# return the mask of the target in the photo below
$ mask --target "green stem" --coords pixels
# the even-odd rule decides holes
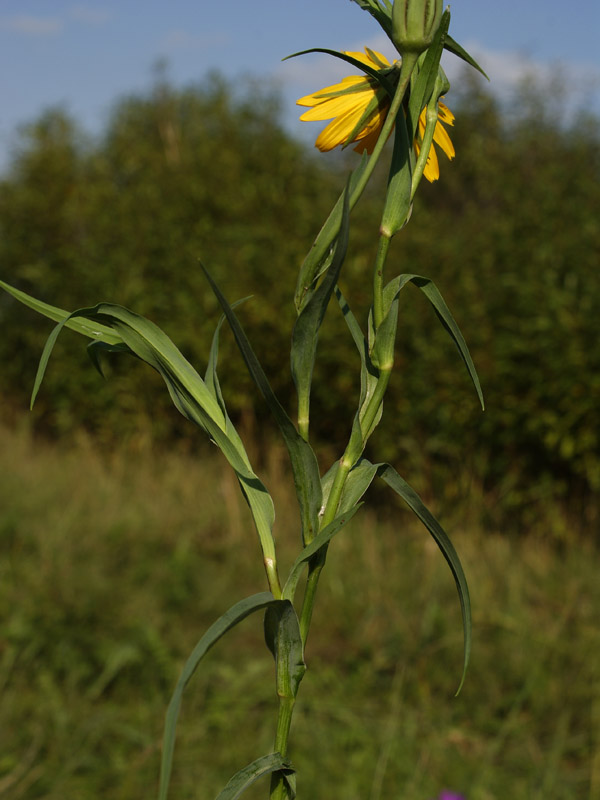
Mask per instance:
[[[287,753],[289,734],[295,701],[295,698],[290,696],[280,697],[278,717],[274,750],[285,757]],[[282,776],[278,773],[274,773],[271,778],[270,793],[270,800],[284,800],[285,796],[285,782]]]
[[[271,555],[264,555],[263,560],[269,586],[269,588],[275,599],[282,599],[282,591],[278,573],[276,561],[274,553]]]
[[[350,209],[354,206],[360,197],[369,179],[392,130],[401,107],[417,58],[409,55],[403,59],[398,84],[386,119],[368,164],[349,199]],[[366,443],[367,435],[358,443],[352,435],[340,461],[321,521],[321,530],[332,521],[335,517],[349,472],[359,458]],[[326,558],[326,546],[309,564],[309,570],[300,618],[300,632],[305,646],[310,627],[318,583]],[[374,321],[376,331],[383,319],[383,271],[391,237],[381,234],[376,259],[374,281]],[[283,756],[287,755],[288,740],[295,699],[295,697],[280,696],[275,748]],[[389,381],[391,365],[380,365],[379,380],[361,421],[361,429],[369,431],[380,406]],[[284,800],[286,795],[285,780],[275,772],[271,779],[270,800]],[[300,435],[308,440],[309,410],[306,403],[299,408],[298,418]]]
[[[315,558],[314,562],[309,562],[309,569],[300,618],[300,630],[303,643],[305,647],[306,645],[313,612],[316,593],[321,572],[325,564],[327,548],[324,548]]]
[[[349,209],[352,210],[360,198],[371,176],[386,143],[394,127],[396,119],[401,107],[417,59],[407,55],[402,62],[398,84],[382,129],[365,169],[349,197]],[[304,440],[308,442],[310,418],[310,396],[308,391],[298,397],[298,430]],[[339,231],[335,231],[327,241],[321,244],[319,254],[321,258]],[[376,291],[374,299],[377,314],[377,308],[381,309],[381,304],[378,299],[382,293],[381,286]],[[380,256],[378,251],[378,263],[381,257],[381,265],[386,258],[388,242],[384,253]],[[383,271],[381,269],[381,283]]]
[[[384,266],[390,244],[391,238],[382,232],[380,235],[374,271],[373,286],[373,318],[375,330],[379,328],[384,316],[383,301],[383,276]]]
[[[350,211],[354,208],[361,196],[376,166],[380,156],[390,136],[403,103],[409,84],[412,73],[419,59],[411,54],[407,54],[402,62],[397,86],[388,112],[377,141],[363,172],[358,179],[348,199]],[[320,233],[311,250],[311,256],[314,263],[319,263],[325,256],[332,243],[339,233],[339,226],[341,222],[341,213],[338,226],[332,226],[327,236],[320,240]],[[299,285],[296,294],[308,292],[308,286]],[[308,280],[309,285],[314,279],[315,275],[311,274]]]
[[[379,137],[364,172],[355,187],[349,199],[350,210],[356,204],[369,180],[381,153],[393,129],[397,115],[400,110],[411,76],[418,59],[414,54],[406,54],[402,61],[399,79],[393,99]]]
[[[327,546],[309,562],[309,570],[300,619],[300,630],[303,643],[306,646],[314,605],[316,592],[321,572],[325,564],[327,551]],[[353,463],[347,458],[348,446],[340,462],[337,470],[320,526],[321,530],[333,520],[335,516],[347,476]]]
[[[298,430],[303,439],[308,443],[309,437],[310,413],[310,384],[305,391],[298,392]]]
[[[361,428],[366,432],[364,440],[362,444],[363,451],[373,423],[382,403],[390,378],[393,365],[392,363],[381,368],[379,377],[374,391],[366,408],[361,421]],[[362,449],[357,459],[362,454]]]
[[[430,150],[433,145],[433,139],[438,120],[439,100],[438,102],[427,105],[426,118],[426,126],[421,145],[419,154],[412,174],[411,191],[410,199],[412,203],[426,166]]]

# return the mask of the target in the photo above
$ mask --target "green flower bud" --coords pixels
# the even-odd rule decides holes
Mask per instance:
[[[392,39],[401,55],[409,53],[419,54],[429,47],[438,28],[442,17],[442,0],[394,0],[392,15]]]

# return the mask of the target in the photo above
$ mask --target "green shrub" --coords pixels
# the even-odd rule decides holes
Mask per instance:
[[[394,408],[385,442],[374,443],[409,474],[420,473],[421,488],[442,483],[448,501],[463,490],[453,475],[471,473],[503,511],[538,514],[539,502],[567,499],[580,522],[592,519],[600,486],[600,450],[597,415],[600,380],[598,253],[600,249],[600,139],[597,119],[579,117],[566,123],[554,108],[539,102],[540,87],[531,87],[508,114],[477,87],[466,86],[454,102],[456,159],[442,164],[441,181],[425,189],[403,238],[403,272],[418,269],[439,284],[471,348],[486,394],[487,412],[480,414],[466,376],[457,377],[451,347],[441,328],[423,325],[422,316],[433,313],[416,291],[404,297],[397,357],[404,369],[385,401]],[[295,315],[283,293],[339,188],[342,162],[321,161],[282,129],[277,100],[250,88],[243,98],[216,76],[197,87],[180,91],[159,83],[150,94],[120,100],[100,139],[90,142],[62,111],[49,112],[25,130],[20,149],[0,186],[0,277],[49,302],[71,309],[104,300],[120,302],[162,324],[187,355],[202,367],[219,311],[197,265],[198,257],[211,268],[230,300],[256,293],[239,312],[277,392],[286,406],[292,405],[286,339]],[[115,359],[107,384],[89,367],[79,339],[64,335],[57,349],[35,412],[39,429],[63,434],[83,424],[106,442],[149,429],[161,441],[187,435],[186,423],[173,412],[159,379],[142,368],[126,373]],[[324,325],[314,401],[328,412],[314,417],[334,421],[314,434],[335,446],[346,440],[354,405],[354,350],[340,317]],[[0,302],[2,391],[4,406],[25,407],[48,324],[2,295]],[[373,263],[372,230],[381,215],[375,188],[362,201],[342,287],[356,309],[366,313],[356,278]],[[225,335],[221,359],[231,363],[223,382],[231,413],[252,421],[261,440],[269,424],[229,336]],[[429,245],[429,230],[434,223],[440,232],[435,251]]]

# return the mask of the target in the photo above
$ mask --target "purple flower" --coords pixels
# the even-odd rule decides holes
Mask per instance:
[[[464,796],[454,792],[446,790],[443,790],[438,797],[437,800],[465,800]]]

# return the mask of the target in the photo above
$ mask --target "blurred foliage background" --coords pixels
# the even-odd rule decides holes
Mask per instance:
[[[422,273],[436,281],[468,340],[484,388],[488,409],[482,414],[459,357],[419,291],[405,288],[395,374],[386,403],[386,420],[371,444],[371,455],[391,460],[441,517],[465,564],[474,608],[474,652],[461,697],[451,702],[462,664],[460,612],[448,567],[417,521],[389,507],[389,495],[370,490],[377,513],[362,513],[333,544],[307,654],[310,671],[294,723],[293,756],[303,794],[374,800],[399,794],[424,800],[448,786],[472,800],[600,798],[598,739],[598,568],[600,344],[599,120],[582,114],[569,117],[557,88],[526,84],[507,107],[467,79],[447,100],[455,114],[456,160],[442,163],[439,183],[423,186],[410,223],[392,244],[389,271]],[[141,797],[156,785],[164,711],[183,661],[203,631],[233,600],[264,588],[264,576],[249,516],[230,470],[173,408],[159,378],[134,360],[112,359],[104,382],[90,365],[82,337],[63,333],[32,416],[25,411],[49,322],[0,293],[0,796],[9,800]],[[237,310],[282,402],[294,413],[288,345],[295,314],[291,301],[298,266],[345,181],[354,153],[320,156],[284,131],[277,97],[250,85],[242,91],[213,76],[195,88],[178,91],[160,79],[148,94],[119,100],[102,134],[92,140],[63,110],[51,110],[24,128],[10,168],[0,182],[0,278],[67,310],[106,300],[124,304],[158,322],[202,372],[219,309],[197,265],[200,257],[233,300],[254,295]],[[212,654],[187,692],[176,753],[174,796],[213,796],[235,769],[271,748],[275,708],[271,663],[258,618],[245,623]],[[285,456],[228,332],[222,331],[221,374],[226,400],[275,499],[280,563],[290,565],[300,541]],[[325,457],[335,458],[347,439],[358,391],[358,361],[341,316],[333,306],[322,332],[315,379],[313,432]],[[366,318],[385,170],[355,209],[342,287],[359,318]]]
[[[386,403],[386,421],[370,445],[372,455],[392,461],[420,491],[451,507],[477,486],[489,522],[521,531],[545,513],[550,531],[560,538],[569,526],[587,530],[597,521],[600,480],[599,402],[600,236],[600,121],[581,113],[566,119],[561,93],[527,84],[506,110],[479,84],[466,81],[447,100],[455,113],[456,160],[442,164],[440,181],[421,190],[409,225],[392,244],[389,271],[422,273],[436,282],[463,330],[481,377],[488,409],[482,414],[454,347],[417,289],[404,289],[396,371]],[[238,312],[280,399],[294,413],[288,342],[295,314],[290,300],[299,264],[339,192],[355,154],[320,157],[283,130],[277,97],[250,84],[241,92],[214,75],[192,88],[179,91],[160,78],[146,95],[121,98],[101,135],[93,140],[62,110],[50,110],[24,129],[10,168],[0,183],[0,277],[39,298],[69,310],[106,300],[121,303],[157,322],[202,371],[219,310],[197,264],[200,258],[216,276],[230,301],[253,294]],[[134,362],[112,359],[106,383],[90,366],[82,340],[66,332],[57,347],[34,413],[35,430],[53,436],[74,433],[81,425],[105,446],[141,436],[166,445],[198,438],[173,409],[158,376]],[[315,375],[313,434],[335,456],[347,440],[358,391],[358,358],[340,315],[333,307],[323,330]],[[26,408],[39,355],[51,324],[0,295],[0,388],[5,420]],[[340,284],[359,318],[365,320],[385,173],[381,171],[353,214],[350,251]],[[262,402],[250,382],[230,336],[222,336],[221,374],[230,411],[264,455],[273,430]]]

